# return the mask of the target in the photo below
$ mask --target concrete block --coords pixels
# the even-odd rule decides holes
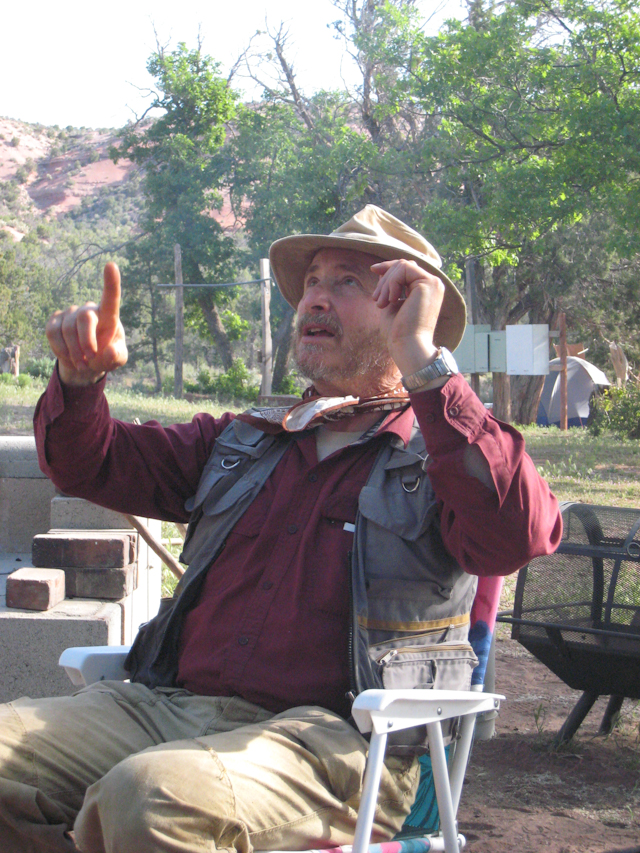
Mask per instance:
[[[122,635],[122,609],[119,603],[67,599],[48,611],[38,613],[33,611],[11,610],[0,606],[0,659],[3,663],[0,681],[0,702],[7,702],[24,695],[35,697],[69,695],[74,689],[63,670],[56,664],[63,649],[73,646],[96,645],[120,645]]]
[[[23,552],[17,553],[12,553],[0,552],[0,607],[5,605],[6,585],[6,579],[11,573],[20,568],[27,567],[32,568],[31,558],[31,554]]]
[[[137,562],[124,567],[108,568],[65,568],[60,570],[66,577],[66,594],[68,598],[76,598],[119,601],[133,592],[137,585]]]
[[[51,528],[50,519],[51,500],[55,493],[55,488],[49,480],[32,478],[19,479],[2,477],[0,481],[0,552],[22,552],[31,550],[31,541],[35,535],[44,533]]]
[[[65,599],[65,571],[60,569],[22,568],[15,571],[8,576],[6,582],[6,606],[10,608],[16,608],[39,611],[47,611]]]
[[[32,545],[32,559],[34,566],[52,568],[123,568],[136,560],[137,533],[132,531],[115,531],[51,530],[47,533],[35,536]]]
[[[29,479],[46,479],[45,474],[39,469],[35,440],[34,436],[0,436],[0,478]]]
[[[130,644],[135,637],[141,624],[149,620],[158,612],[161,594],[161,560],[140,536],[138,542],[138,562],[137,585],[130,596],[123,600],[123,643]],[[157,539],[161,539],[161,522],[153,519],[145,520],[151,532]]]
[[[55,495],[51,501],[51,520],[50,527],[56,529],[81,529],[85,530],[108,529],[132,529],[122,514],[99,506],[81,498],[76,498],[63,495]]]

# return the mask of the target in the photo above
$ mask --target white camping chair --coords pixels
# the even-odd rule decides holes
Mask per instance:
[[[362,734],[372,733],[361,801],[352,847],[333,848],[344,853],[419,853],[430,851],[457,853],[465,846],[464,836],[458,833],[456,817],[472,742],[477,714],[495,714],[504,696],[483,692],[483,684],[503,578],[480,578],[471,619],[470,641],[481,663],[475,668],[471,691],[374,689],[361,692],[352,706],[353,717]],[[391,842],[369,845],[388,734],[418,725],[426,725],[430,756],[421,756],[422,774],[414,807],[398,837]],[[69,648],[62,653],[59,661],[75,686],[82,687],[100,680],[126,680],[128,676],[123,664],[130,647],[120,646]],[[442,724],[453,718],[461,718],[458,737],[448,757],[445,749]]]

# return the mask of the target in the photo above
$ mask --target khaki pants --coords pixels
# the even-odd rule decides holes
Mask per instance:
[[[345,844],[352,839],[364,772],[367,744],[354,728],[334,714],[317,707],[300,707],[275,716],[242,699],[195,696],[183,690],[149,689],[139,684],[102,682],[69,697],[38,700],[23,699],[0,707],[0,852],[5,853],[59,853],[79,849],[85,853],[193,853],[220,849],[248,853],[253,849],[294,849]],[[390,758],[384,770],[374,828],[374,840],[383,840],[395,834],[408,812],[417,784],[417,762]],[[76,844],[67,832],[73,827]]]

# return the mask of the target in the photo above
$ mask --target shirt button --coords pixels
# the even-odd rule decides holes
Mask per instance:
[[[456,406],[451,406],[448,410],[450,417],[456,418],[459,414],[459,408]]]
[[[435,415],[432,413],[427,413],[424,417],[425,422],[430,423],[436,422],[435,421]]]
[[[238,639],[238,644],[242,646],[246,646],[247,645],[249,641],[248,637],[243,636]]]
[[[313,473],[308,476],[308,481],[314,483],[316,482],[318,478],[317,474]]]
[[[268,590],[272,588],[273,586],[273,582],[269,581],[264,581],[262,585],[263,590]]]
[[[287,529],[289,534],[294,534],[298,531],[298,526],[295,524],[290,524]]]

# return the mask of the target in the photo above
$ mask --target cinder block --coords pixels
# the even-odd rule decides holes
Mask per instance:
[[[0,436],[0,478],[29,479],[46,479],[45,474],[39,469],[35,440],[34,436]]]
[[[111,530],[132,529],[122,514],[99,506],[83,499],[71,497],[64,495],[55,495],[51,501],[51,518],[50,527],[54,529],[72,529],[93,530],[100,529]]]
[[[51,500],[55,493],[55,488],[49,480],[36,478],[28,479],[0,478],[0,552],[17,552],[30,551],[33,537],[38,534],[46,533],[51,527],[50,518]]]
[[[31,557],[31,553],[14,553],[0,552],[0,607],[5,604],[6,580],[9,575],[19,568],[32,567]]]
[[[133,593],[121,602],[124,610],[123,635],[123,643],[130,644],[136,635],[141,624],[146,622],[156,614],[159,608],[161,592],[161,560],[140,536],[138,542],[138,559],[137,586]],[[161,521],[150,519],[148,525],[150,531],[157,539],[161,539]]]
[[[52,568],[124,568],[136,560],[137,533],[125,531],[89,531],[67,530],[50,530],[48,533],[34,536],[32,548],[32,559],[34,566]]]
[[[0,659],[3,663],[0,685],[0,702],[7,702],[26,695],[36,698],[47,696],[69,695],[75,690],[62,669],[57,666],[58,658],[64,649],[71,646],[100,645],[120,645],[122,635],[122,609],[119,603],[67,599],[49,611],[41,612],[12,610],[0,606]]]
[[[68,598],[76,598],[118,601],[131,594],[137,585],[137,564],[133,563],[125,567],[107,568],[66,568],[62,570],[66,578],[66,594]]]
[[[65,597],[65,572],[60,569],[22,568],[15,571],[6,578],[6,607],[40,611],[46,611],[60,603]]]

